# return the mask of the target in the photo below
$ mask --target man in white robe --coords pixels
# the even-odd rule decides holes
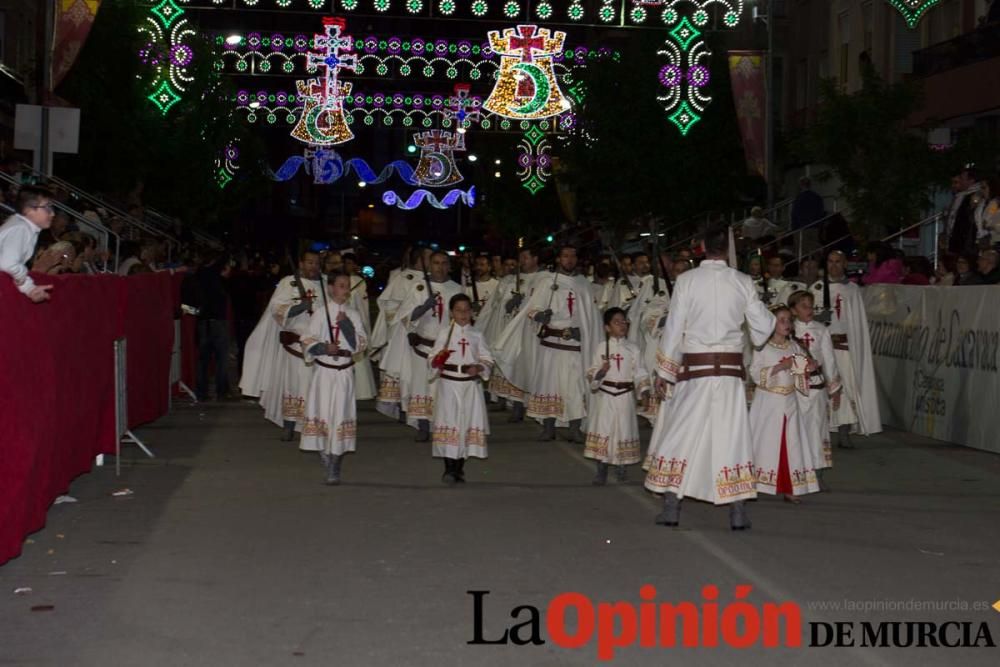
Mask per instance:
[[[371,362],[366,351],[362,350],[357,352],[354,359],[355,363],[353,370],[355,377],[355,389],[356,399],[360,401],[370,400],[376,397],[377,391]],[[366,280],[358,273],[350,273],[351,285],[349,304],[360,316],[365,329],[361,332],[367,341],[371,331],[370,312],[370,305]]]
[[[538,252],[532,248],[524,248],[519,252],[520,275],[516,271],[502,279],[486,313],[476,324],[483,331],[486,341],[491,349],[496,350],[506,328],[521,310],[526,300],[530,298],[539,283],[538,277],[542,275],[538,270]],[[526,353],[515,360],[517,382],[505,375],[499,368],[495,368],[491,374],[489,384],[490,392],[499,398],[510,402],[512,411],[507,423],[522,423],[525,416],[525,387],[531,371],[534,355]]]
[[[671,397],[670,420],[663,419],[666,412],[662,410],[650,442],[649,465],[645,486],[651,491],[664,494],[664,511],[656,517],[656,523],[675,527],[679,523],[680,502],[686,495],[717,504],[730,504],[730,526],[738,531],[749,527],[743,500],[756,498],[754,467],[744,385],[744,322],[755,347],[765,343],[773,331],[775,319],[760,300],[750,277],[726,265],[730,236],[725,228],[709,232],[705,238],[706,258],[699,267],[681,274],[675,283],[671,306],[659,346],[657,390]]]
[[[557,258],[557,272],[539,275],[534,291],[522,310],[510,323],[498,343],[497,364],[512,383],[525,382],[523,388],[528,394],[526,413],[528,417],[541,420],[544,428],[538,440],[549,441],[554,440],[556,426],[569,426],[569,441],[583,444],[582,421],[587,415],[588,386],[585,371],[601,338],[601,320],[593,301],[590,285],[585,277],[576,273],[577,254],[574,246],[563,246]],[[526,370],[517,360],[522,354],[530,365]]]
[[[387,368],[388,372],[396,374],[399,378],[401,405],[406,414],[407,423],[418,430],[417,442],[429,442],[431,438],[430,421],[433,416],[433,389],[429,383],[431,375],[427,360],[429,352],[442,328],[448,327],[449,322],[448,303],[451,297],[462,292],[461,285],[449,279],[449,257],[443,252],[432,253],[429,266],[430,294],[426,279],[416,280],[400,307],[397,320],[405,332],[408,349],[385,360],[397,363],[396,367]]]
[[[307,251],[301,254],[299,265],[299,276],[286,276],[279,281],[268,305],[246,344],[240,387],[244,395],[260,398],[267,419],[284,428],[283,440],[291,441],[304,419],[305,398],[311,379],[313,369],[305,363],[299,339],[306,329],[322,288],[318,253]]]
[[[371,355],[378,360],[381,373],[376,404],[376,411],[405,423],[405,416],[400,406],[400,391],[398,374],[387,369],[400,367],[401,359],[407,352],[408,346],[405,329],[398,323],[398,311],[402,303],[418,281],[422,280],[423,272],[422,267],[428,266],[431,252],[428,247],[412,254],[413,265],[403,267],[391,276],[378,300],[379,312],[370,343]]]
[[[473,317],[477,322],[497,288],[499,281],[491,275],[490,258],[484,255],[475,256],[473,264],[473,277],[464,286],[465,293],[472,301]]]
[[[838,407],[831,412],[831,430],[839,432],[838,447],[853,448],[850,438],[852,432],[867,436],[883,431],[875,379],[868,322],[860,288],[846,279],[847,258],[841,251],[832,251],[827,258],[827,274],[829,278],[829,298],[826,297],[822,282],[813,286],[817,313],[829,312],[828,325],[833,344],[835,357],[843,389],[843,395]]]

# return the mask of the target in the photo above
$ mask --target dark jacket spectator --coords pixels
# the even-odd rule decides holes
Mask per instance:
[[[825,211],[822,197],[811,189],[811,180],[804,176],[800,181],[800,191],[793,202],[791,210],[791,230],[797,230],[803,228],[825,216]]]

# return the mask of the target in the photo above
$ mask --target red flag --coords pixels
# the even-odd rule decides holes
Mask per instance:
[[[748,170],[767,178],[765,158],[766,107],[767,100],[765,68],[766,64],[766,56],[764,52],[756,51],[730,51],[729,56],[729,65],[733,95],[738,123],[740,128]]]
[[[85,42],[96,16],[101,0],[48,0],[55,3],[55,19],[51,68],[51,90],[55,89],[70,70]]]

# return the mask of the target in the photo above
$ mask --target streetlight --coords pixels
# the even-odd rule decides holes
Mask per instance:
[[[242,36],[238,34],[231,34],[225,38],[225,43],[232,46],[239,45],[242,40]]]
[[[501,177],[501,173],[500,171],[496,171],[494,174],[495,179],[496,178],[500,178]]]
[[[475,154],[469,154],[467,159],[471,162],[475,162],[479,159],[478,158]]]
[[[358,183],[358,187],[361,188],[365,188],[367,184],[367,183],[363,181],[359,181]]]

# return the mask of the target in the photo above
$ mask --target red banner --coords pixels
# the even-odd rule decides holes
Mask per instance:
[[[765,73],[766,57],[764,52],[754,51],[730,51],[729,56],[729,65],[733,97],[742,138],[747,165],[750,172],[767,178],[765,151],[766,113],[766,78]]]
[[[70,70],[86,40],[102,0],[47,0],[55,3],[55,22],[53,40],[53,49],[51,69],[51,85],[53,92]]]

